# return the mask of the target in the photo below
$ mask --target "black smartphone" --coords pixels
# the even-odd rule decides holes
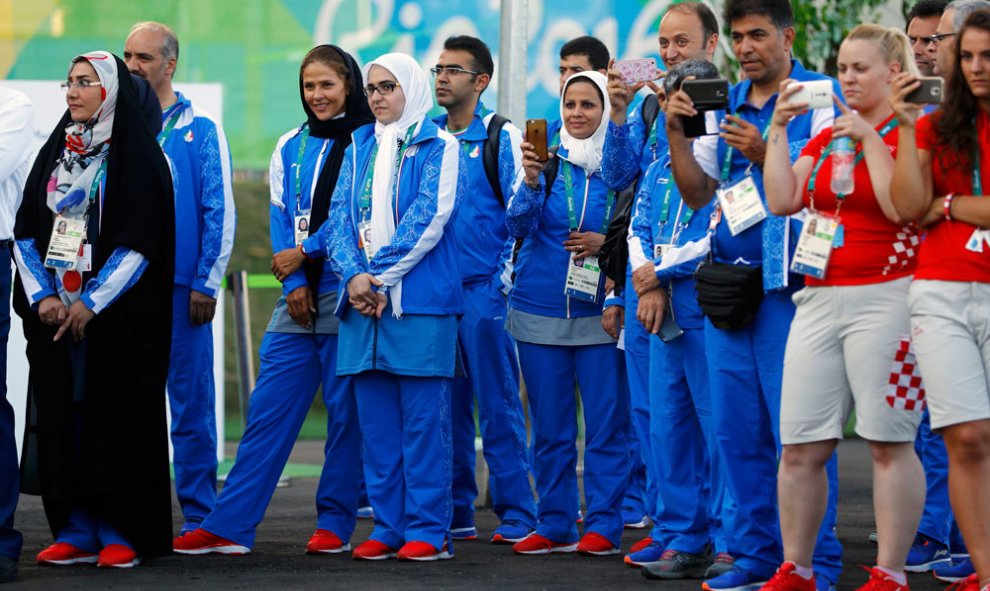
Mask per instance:
[[[547,131],[547,123],[546,119],[531,119],[526,121],[526,141],[533,145],[538,158],[542,163],[549,159]]]
[[[698,114],[692,117],[681,117],[683,128],[684,137],[693,138],[703,136],[708,134],[705,112],[699,112]]]
[[[684,335],[683,331],[676,322],[673,316],[670,300],[668,296],[664,312],[664,316],[658,334],[659,338],[665,343],[670,342]]]
[[[943,99],[943,78],[939,77],[919,77],[920,86],[905,97],[906,102],[917,104],[940,104]]]
[[[707,111],[725,109],[728,105],[729,84],[727,79],[718,79],[685,80],[680,88],[691,98],[695,108],[699,111]]]

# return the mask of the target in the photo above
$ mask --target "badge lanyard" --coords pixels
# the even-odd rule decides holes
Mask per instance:
[[[658,224],[658,230],[661,236],[657,236],[662,238],[662,232],[669,218],[673,179],[669,179],[665,193]],[[682,212],[679,220],[674,232],[671,237],[671,243],[675,242],[680,229],[686,226],[692,218],[695,210],[681,207]],[[681,203],[683,207],[683,200]]]
[[[727,149],[721,172],[721,182],[723,185],[728,182],[731,168],[734,147],[727,145]],[[764,142],[766,142],[769,133],[770,123],[768,122],[761,135]],[[752,161],[746,169],[746,174],[748,175],[753,165]],[[738,112],[734,116],[739,117]]]
[[[974,196],[983,196],[981,169],[980,157],[981,157],[979,145],[976,145],[974,151],[973,185]]]
[[[165,142],[176,125],[182,110],[181,108],[177,108],[168,119],[165,126],[159,135],[158,140],[160,147],[164,148]]]
[[[308,139],[311,134],[307,123],[303,128],[295,165],[294,188],[297,210],[301,201],[301,174],[302,164]]]
[[[658,126],[659,116],[654,118],[653,123],[651,127],[649,139],[652,156],[652,161],[657,161],[658,130]]]
[[[821,154],[812,171],[808,186],[810,205],[811,210],[815,210],[814,198],[817,178],[820,169],[826,160],[830,157],[834,140],[834,138]],[[896,118],[891,118],[878,133],[883,140],[894,129],[898,126],[898,122]],[[843,203],[847,195],[843,194],[836,194],[837,205],[836,207],[835,216],[839,215]],[[853,163],[853,170],[865,157],[865,153],[860,145]]]
[[[576,213],[574,194],[574,190],[572,182],[572,166],[569,161],[564,160],[564,182],[570,232],[578,232],[580,225]],[[607,194],[605,212],[601,230],[599,233],[606,234],[611,220],[611,215],[615,200],[615,191],[609,190]]]

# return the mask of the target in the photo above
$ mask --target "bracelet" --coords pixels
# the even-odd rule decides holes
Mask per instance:
[[[944,197],[943,204],[943,215],[946,220],[952,221],[951,212],[951,205],[954,198],[956,194],[950,193]]]

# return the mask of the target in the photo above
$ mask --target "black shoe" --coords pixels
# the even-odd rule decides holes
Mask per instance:
[[[18,562],[12,558],[6,556],[0,555],[0,583],[14,582],[17,578],[18,572]]]
[[[713,562],[709,554],[695,554],[666,549],[658,562],[644,564],[641,569],[642,575],[649,579],[678,579],[703,578]]]

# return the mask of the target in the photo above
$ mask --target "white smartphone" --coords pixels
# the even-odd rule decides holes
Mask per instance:
[[[797,82],[803,87],[788,99],[793,103],[807,103],[809,109],[828,108],[833,107],[833,89],[832,82],[827,80],[818,80],[814,81]]]

